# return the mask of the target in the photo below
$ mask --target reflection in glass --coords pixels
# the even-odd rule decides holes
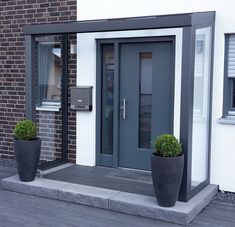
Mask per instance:
[[[234,78],[230,79],[232,80],[231,86],[232,86],[231,90],[232,94],[231,107],[234,108],[235,108],[235,79]]]
[[[60,106],[61,98],[61,89],[62,67],[61,47],[61,43],[59,40],[58,36],[45,36],[43,37],[39,37],[35,40],[37,40],[38,70],[38,89],[37,102],[37,106]]]
[[[195,93],[194,94],[194,113],[197,114],[202,114],[203,108],[203,101],[204,85],[203,87],[204,82],[204,78],[205,62],[205,46],[204,48],[205,42],[205,35],[203,34],[201,35],[197,35],[196,41],[195,44],[195,55],[194,78],[194,87],[195,87],[197,92]]]
[[[152,53],[140,53],[140,74],[139,95],[139,148],[151,149],[151,123],[152,101]]]
[[[193,110],[192,149],[192,163],[191,184],[192,189],[208,178],[208,154],[209,116],[210,94],[210,79],[211,57],[211,27],[196,30],[195,51],[194,74],[194,89]]]
[[[101,153],[103,154],[107,154],[112,155],[113,153],[113,110],[114,88],[114,46],[111,44],[107,44],[102,46],[102,130],[102,134],[101,132],[102,138],[102,144]]]

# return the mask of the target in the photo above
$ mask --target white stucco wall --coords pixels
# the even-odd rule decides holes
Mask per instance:
[[[98,0],[100,1],[78,0],[78,20],[113,18],[139,16],[159,15],[168,14],[173,14],[189,12],[210,11],[216,11],[215,41],[214,50],[214,66],[213,99],[212,137],[211,164],[211,183],[219,184],[220,189],[235,192],[235,144],[234,140],[235,130],[235,125],[227,125],[218,123],[218,120],[222,115],[223,86],[224,52],[224,33],[235,33],[235,15],[234,11],[235,7],[235,0],[168,0],[169,1],[153,0],[138,1],[130,0]]]

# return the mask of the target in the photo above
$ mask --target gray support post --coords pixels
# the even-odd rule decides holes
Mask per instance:
[[[62,159],[65,161],[69,160],[68,159],[68,141],[67,143],[68,137],[68,35],[66,34],[62,34],[62,85],[61,96],[62,104]]]
[[[25,62],[26,60],[26,118],[35,121],[36,119],[36,114],[35,112],[36,104],[35,97],[36,99],[35,88],[35,78],[34,80],[35,75],[34,71],[35,67],[35,40],[34,36],[30,35],[26,35],[25,38],[25,46],[26,52],[25,50],[26,57]]]
[[[180,129],[180,141],[182,144],[184,156],[185,156],[184,161],[184,170],[182,182],[179,197],[179,201],[188,201],[190,197],[191,185],[191,162],[192,152],[191,148],[192,142],[192,122],[193,100],[193,67],[194,39],[193,30],[192,26],[183,28],[183,42],[182,65],[181,100],[181,116],[180,120],[181,124]]]

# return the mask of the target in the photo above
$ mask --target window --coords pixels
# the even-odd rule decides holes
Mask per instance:
[[[152,71],[153,65],[152,58],[152,54],[151,52],[147,53],[140,53],[140,71],[139,92],[139,148],[150,149],[151,149],[151,135],[152,103]]]
[[[231,116],[235,116],[235,34],[230,34],[225,36],[225,69],[224,76],[225,74],[224,83],[224,90],[223,117]]]
[[[38,77],[37,82],[38,86],[37,87],[37,108],[55,109],[60,107],[61,103],[61,90],[62,68],[61,43],[59,37],[59,36],[45,36],[43,37],[37,37],[36,42],[37,40],[37,73]]]

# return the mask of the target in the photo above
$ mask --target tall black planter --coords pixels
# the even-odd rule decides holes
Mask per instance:
[[[20,180],[25,182],[32,181],[35,179],[36,174],[40,156],[41,145],[41,141],[38,137],[36,140],[30,141],[23,141],[14,139],[14,145],[15,155],[16,165],[18,173]]]
[[[184,162],[184,157],[183,155],[178,157],[161,157],[153,155],[152,154],[151,161],[152,174],[153,184],[154,188],[157,199],[159,205],[165,207],[171,207],[175,205],[178,195],[182,179]]]

